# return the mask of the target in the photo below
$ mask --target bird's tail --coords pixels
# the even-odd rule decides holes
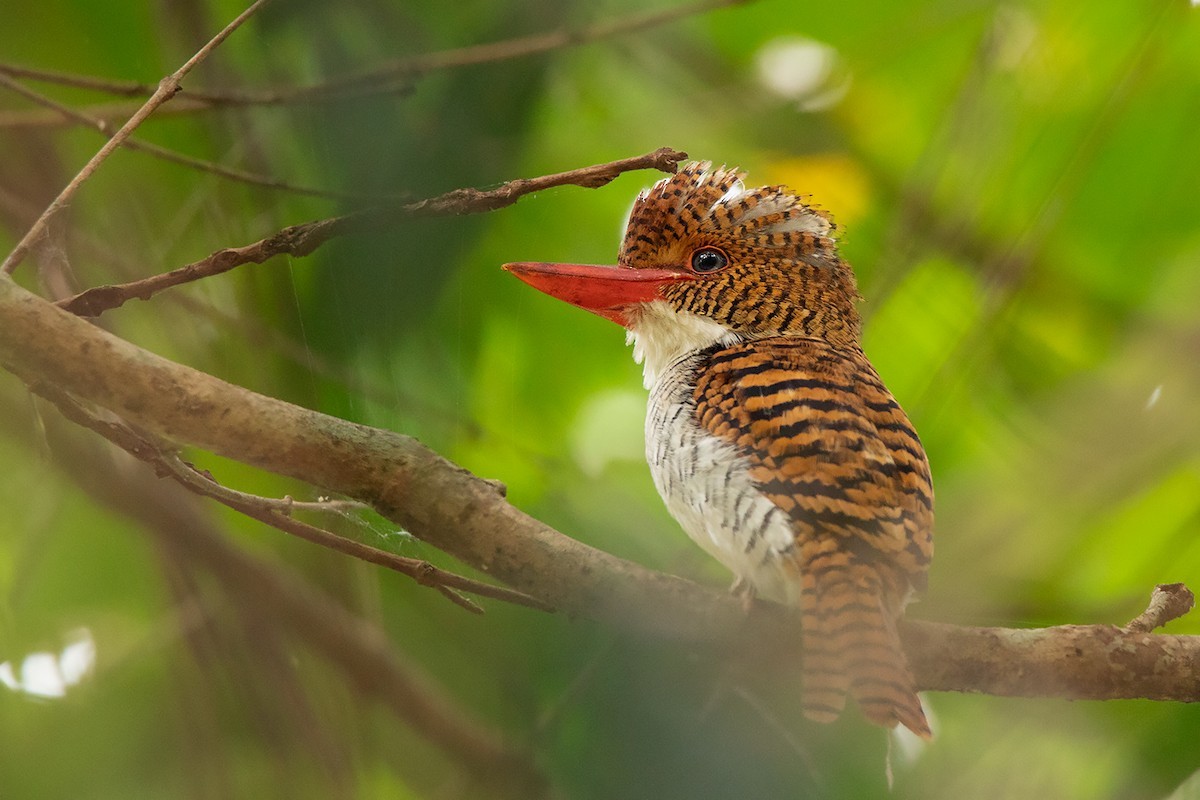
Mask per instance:
[[[829,543],[813,543],[802,556],[801,586],[804,714],[813,721],[832,722],[843,709],[847,692],[854,697],[867,721],[892,729],[898,722],[926,740],[932,736],[899,640],[895,618],[885,601],[885,587],[879,574],[872,566],[856,563],[851,555]]]

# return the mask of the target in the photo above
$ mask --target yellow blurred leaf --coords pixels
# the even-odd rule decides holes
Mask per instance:
[[[766,182],[783,184],[811,197],[810,203],[830,212],[841,229],[851,226],[863,216],[870,204],[872,189],[867,173],[857,161],[843,154],[830,153],[780,159],[769,164],[763,176]]]

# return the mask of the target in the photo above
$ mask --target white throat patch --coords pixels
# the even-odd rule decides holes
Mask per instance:
[[[635,362],[644,365],[644,386],[649,389],[668,366],[682,356],[718,344],[732,344],[742,339],[737,333],[710,319],[686,311],[676,312],[666,301],[656,300],[642,306],[636,313],[636,319],[631,320],[626,342],[633,345]]]

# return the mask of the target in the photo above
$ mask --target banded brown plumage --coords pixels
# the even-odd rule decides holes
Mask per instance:
[[[931,735],[895,626],[913,592],[923,590],[932,553],[932,488],[926,456],[916,432],[861,350],[858,293],[852,270],[837,256],[834,224],[827,215],[781,185],[746,190],[741,173],[696,162],[639,195],[630,217],[617,267],[531,263],[510,264],[505,267],[536,288],[625,325],[650,393],[646,425],[646,454],[657,489],[688,535],[733,572],[741,588],[799,607],[805,656],[801,670],[805,714],[816,721],[832,721],[852,695],[867,720],[890,728],[900,723],[924,738]]]

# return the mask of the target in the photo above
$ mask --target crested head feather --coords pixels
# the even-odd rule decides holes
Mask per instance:
[[[722,246],[732,257],[758,250],[768,257],[797,258],[834,252],[836,227],[826,212],[805,202],[802,196],[779,184],[746,190],[743,171],[722,166],[714,169],[710,162],[693,162],[639,194],[632,210],[619,259],[621,264],[635,268],[659,265],[679,260],[698,245]]]
[[[641,193],[633,205],[619,258],[620,266],[633,269],[657,268],[688,273],[695,278],[665,285],[661,290],[661,301],[680,319],[710,321],[726,332],[718,340],[795,336],[823,339],[842,346],[857,346],[861,326],[856,304],[859,297],[853,273],[837,254],[835,225],[826,212],[806,202],[805,197],[781,185],[747,188],[741,171],[697,161]],[[661,316],[634,310],[629,313],[634,339],[657,338],[673,341],[677,338],[652,333],[653,321],[663,321]],[[693,332],[712,332],[700,323],[684,327]],[[707,256],[706,269],[696,268],[695,258]]]

